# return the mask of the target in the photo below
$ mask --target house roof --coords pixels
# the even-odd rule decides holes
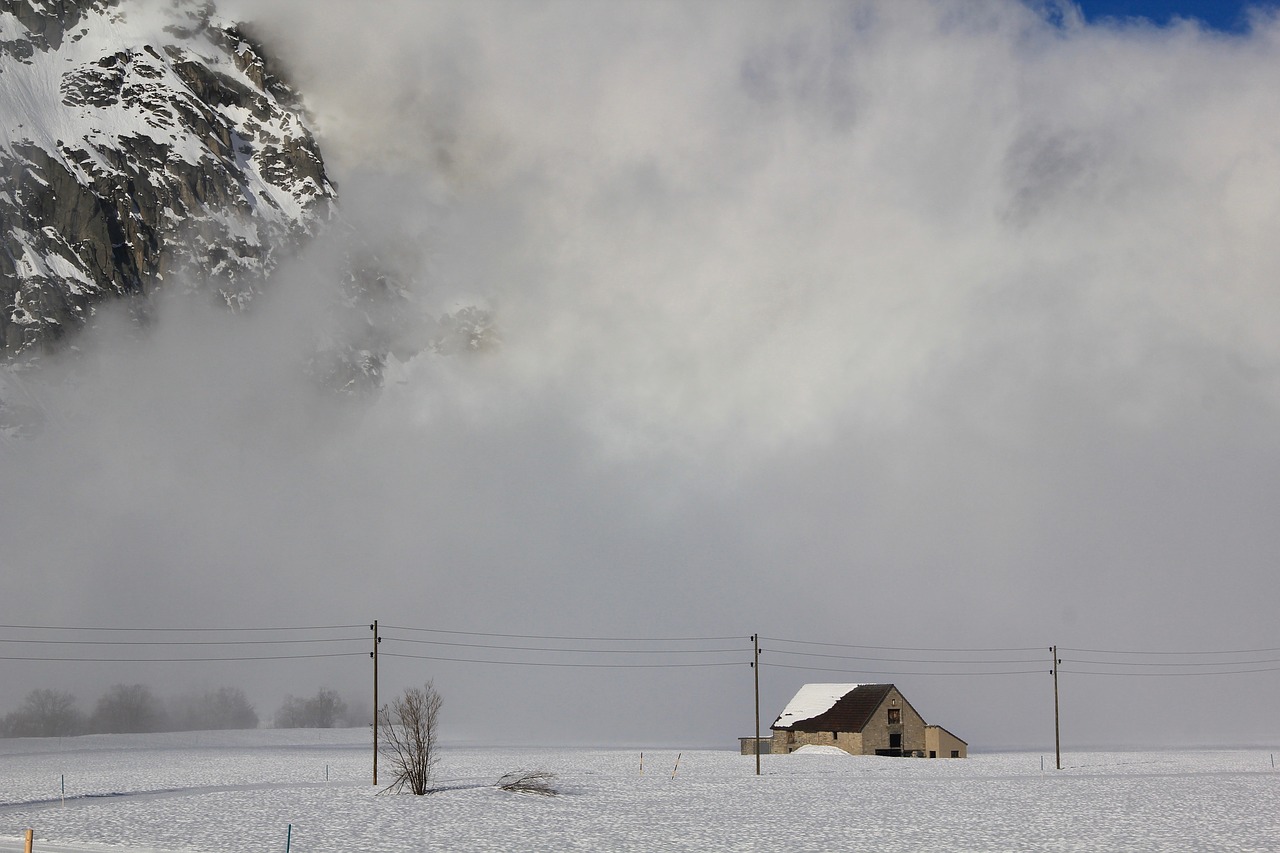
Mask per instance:
[[[773,724],[772,729],[804,731],[835,731],[860,732],[894,686],[890,684],[807,684],[802,687]]]

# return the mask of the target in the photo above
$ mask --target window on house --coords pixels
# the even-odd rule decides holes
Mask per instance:
[[[838,739],[838,732],[834,731],[833,730],[831,734],[833,741],[834,741]]]
[[[960,756],[959,750],[951,750],[951,757],[954,758],[959,758]]]
[[[888,708],[888,723],[892,725],[901,723],[901,708]]]

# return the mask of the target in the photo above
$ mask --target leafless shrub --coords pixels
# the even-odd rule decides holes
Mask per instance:
[[[556,796],[559,792],[553,785],[556,775],[550,772],[539,770],[523,770],[510,772],[501,777],[496,784],[501,790],[519,793],[528,793],[549,796]]]
[[[410,688],[378,712],[379,753],[387,759],[394,781],[384,790],[394,792],[408,790],[417,796],[431,792],[429,784],[438,758],[436,748],[438,718],[443,699],[429,680],[422,688]]]

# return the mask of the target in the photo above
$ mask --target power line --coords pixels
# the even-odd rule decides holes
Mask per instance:
[[[548,640],[594,642],[721,642],[748,639],[740,636],[684,637],[619,637],[532,635],[449,630],[393,625],[385,625],[384,628],[394,630],[404,630],[417,632],[508,639]]]
[[[876,651],[901,651],[943,653],[995,653],[1038,652],[1042,651],[1044,647],[970,648],[910,647],[895,647],[821,642],[769,637],[761,637],[761,639],[773,642],[782,642],[795,644],[855,649],[866,649]]]
[[[431,640],[423,640],[383,635],[383,639],[394,640],[398,642],[468,648],[564,653],[613,654],[700,654],[723,653],[742,653],[744,648],[700,649],[605,649],[563,648],[461,643]]]
[[[367,652],[338,652],[330,653],[262,656],[210,657],[149,657],[145,658],[131,657],[48,657],[26,656],[0,656],[0,660],[17,661],[50,662],[201,662],[310,659],[358,656],[366,656]]]
[[[1280,663],[1280,659],[1245,660],[1241,661],[1187,661],[1183,662],[1173,661],[1113,661],[1067,658],[1062,658],[1065,663],[1085,664],[1112,667],[1209,667],[1240,666],[1275,663]]]
[[[1189,672],[1135,672],[1097,671],[1066,669],[1060,669],[1059,672],[1077,675],[1096,676],[1129,677],[1190,677],[1246,674],[1270,672],[1280,672],[1280,667],[1266,667],[1266,668]]]
[[[809,652],[798,652],[775,649],[767,649],[772,654],[776,654],[793,656],[826,658],[848,660],[859,660],[883,662],[934,664],[958,664],[965,665],[980,664],[1003,665],[1033,663],[1034,661],[1023,659],[974,660],[934,659],[854,656]]]
[[[218,646],[241,645],[289,645],[315,643],[364,642],[367,638],[319,638],[280,640],[215,640],[193,641],[144,641],[122,640],[51,640],[0,638],[0,643],[35,645],[78,645],[101,646]]]
[[[1123,655],[1169,655],[1192,656],[1246,654],[1259,654],[1280,652],[1280,647],[1272,648],[1214,651],[1132,651],[1070,648],[1066,647],[1059,647],[1059,651],[1065,651],[1096,654]]]
[[[1024,652],[1042,652],[1042,647],[898,647],[815,641],[764,636],[766,641],[800,647],[934,655],[930,657],[912,657],[889,654],[843,654],[782,648],[769,648],[769,654],[789,657],[943,667],[946,671],[909,672],[773,663],[766,666],[817,671],[880,675],[1019,675],[1042,671],[1038,669],[984,669],[1035,663],[1016,656]],[[662,644],[724,643],[744,640],[737,636],[656,636],[640,637],[528,634],[455,630],[391,625],[388,630],[452,637],[587,644],[571,647],[430,639],[391,635],[384,638],[395,642],[448,648],[522,652],[534,655],[638,655],[673,656],[738,654],[745,648],[663,648]],[[170,647],[286,646],[290,645],[365,642],[366,637],[336,637],[254,638],[253,634],[363,630],[364,624],[224,627],[142,627],[5,624],[0,630],[43,632],[98,632],[112,634],[169,634],[179,637],[203,634],[240,635],[229,639],[141,639],[0,637],[0,646]],[[1280,652],[1280,647],[1206,651],[1079,649],[1059,647],[1059,653],[1080,653],[1131,659],[1062,659],[1065,664],[1086,667],[1060,670],[1073,675],[1156,676],[1232,675],[1280,671],[1280,658],[1225,660],[1220,658]],[[165,657],[0,655],[0,660],[50,662],[178,662],[280,660],[357,656],[364,652],[335,652],[202,657],[175,655]],[[548,660],[485,660],[444,656],[387,653],[393,656],[450,662],[499,665],[619,668],[653,668],[738,665],[731,661],[648,663],[584,663]],[[646,648],[592,647],[596,644],[631,644],[648,643]],[[977,655],[1015,655],[988,659]],[[1163,660],[1143,660],[1157,655]]]
[[[653,669],[740,666],[748,665],[748,661],[726,662],[669,663],[647,664],[616,664],[531,661],[485,660],[469,659],[397,653],[381,652],[381,656],[426,660],[480,664],[515,666],[580,668],[600,668],[619,669],[640,668]]]
[[[856,670],[786,664],[767,663],[762,661],[760,665],[764,667],[792,669],[865,675],[901,675],[924,676],[1001,676],[1046,673],[1046,669],[991,671],[985,671],[913,672],[870,670]]]
[[[76,626],[26,625],[6,625],[0,625],[0,629],[56,631],[144,632],[162,632],[185,633],[212,632],[270,632],[356,629],[365,628],[363,624],[306,626],[219,627],[160,627]]]

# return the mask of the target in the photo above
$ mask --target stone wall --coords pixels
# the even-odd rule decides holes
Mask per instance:
[[[901,748],[904,754],[925,750],[925,721],[905,699],[895,686],[873,714],[863,730],[864,754],[875,754],[876,749],[889,749],[891,744],[890,734],[901,734]],[[890,723],[890,713],[897,709],[899,723]]]
[[[740,751],[741,755],[752,756],[756,754],[755,749],[756,737],[740,737]],[[761,755],[772,754],[774,742],[772,738],[762,735],[759,739],[760,747],[759,751]]]
[[[877,750],[891,749],[891,735],[901,735],[900,748],[903,754],[926,754],[926,722],[905,699],[895,686],[875,710],[861,732],[835,732],[828,730],[814,732],[779,730],[773,731],[772,754],[786,754],[806,745],[836,746],[854,755],[875,755]],[[948,745],[946,755],[956,747]]]
[[[863,754],[863,737],[862,733],[824,731],[816,732],[790,731],[778,730],[773,733],[772,754],[786,754],[806,745],[836,746],[852,754]]]
[[[950,757],[963,758],[967,757],[967,744],[940,726],[926,726],[925,736],[926,740],[926,754],[930,757],[938,757],[945,758]]]

